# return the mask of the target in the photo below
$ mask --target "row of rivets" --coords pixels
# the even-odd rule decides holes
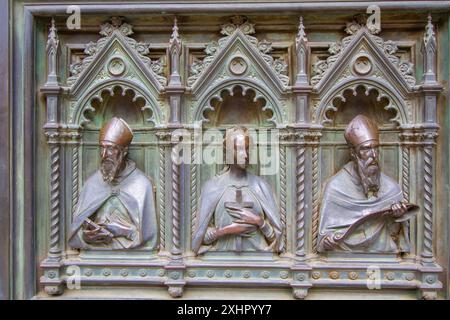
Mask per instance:
[[[350,280],[356,280],[359,278],[359,274],[353,270],[347,273]],[[330,279],[336,280],[340,278],[341,274],[337,271],[331,271],[329,274]],[[416,278],[413,273],[405,273],[403,278],[408,281],[412,281]],[[396,278],[394,272],[388,272],[384,275],[387,280],[392,281]],[[428,275],[425,279],[426,283],[432,284],[436,281],[436,277],[432,275]],[[321,278],[322,275],[320,271],[313,271],[311,275],[313,279],[317,280]],[[271,275],[269,271],[261,271],[260,276],[265,279],[269,279]],[[280,278],[285,279],[289,278],[289,272],[285,271],[280,271]],[[180,278],[181,274],[177,272],[171,272],[170,277],[175,280]],[[148,271],[144,269],[139,269],[138,274],[142,277],[148,276]],[[224,273],[225,278],[233,278],[233,272],[227,269]],[[208,270],[205,275],[209,278],[213,278],[216,274],[213,270]],[[55,271],[49,271],[46,276],[51,279],[55,278],[57,274]],[[102,274],[107,277],[111,275],[112,273],[111,269],[103,269]],[[93,275],[93,270],[89,268],[84,271],[85,276],[89,277]],[[127,269],[123,269],[119,272],[121,276],[126,277],[130,274]],[[305,281],[307,275],[299,274],[295,277],[299,281]],[[251,277],[251,271],[242,271],[242,277],[247,278]],[[187,273],[190,278],[194,278],[197,276],[196,272],[191,270]],[[165,270],[161,269],[157,273],[159,277],[164,277],[166,273]]]

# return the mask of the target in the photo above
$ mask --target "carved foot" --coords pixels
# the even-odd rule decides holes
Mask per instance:
[[[421,291],[421,299],[424,300],[436,300],[437,298],[437,292],[435,291]]]
[[[46,285],[44,288],[45,293],[51,296],[58,296],[63,294],[64,292],[64,290],[63,285]]]
[[[303,300],[307,297],[308,293],[308,289],[302,288],[296,288],[294,289],[293,290],[293,295],[295,299]]]
[[[183,295],[183,291],[184,293],[183,287],[179,286],[173,287],[175,286],[170,286],[168,290],[169,293],[172,298],[181,298]]]

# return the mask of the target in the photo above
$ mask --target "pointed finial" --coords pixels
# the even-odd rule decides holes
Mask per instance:
[[[51,47],[57,47],[59,43],[59,40],[56,27],[55,19],[53,17],[51,21],[51,26],[49,30],[47,45],[47,49]]]
[[[297,65],[297,69],[296,86],[300,86],[304,85],[308,83],[307,67],[308,53],[308,41],[303,22],[303,18],[304,17],[300,16],[299,21],[299,30],[296,39],[296,43],[297,61],[298,59]]]
[[[170,43],[172,44],[175,41],[179,41],[180,36],[179,33],[179,29],[177,25],[177,19],[175,16],[174,21],[174,25],[172,31],[173,31],[171,37]]]
[[[424,42],[426,46],[430,40],[435,37],[434,27],[432,23],[432,17],[430,13],[428,15],[428,21],[426,26],[425,29]]]
[[[170,42],[170,48],[171,50],[174,48],[178,49],[178,51],[180,51],[181,43],[179,32],[179,29],[177,23],[178,22],[176,16],[174,19],[174,26],[173,26],[171,38],[169,44]]]
[[[297,47],[302,43],[304,43],[308,42],[307,36],[305,30],[305,28],[303,22],[303,18],[304,17],[300,16],[299,21],[299,30],[298,32],[296,41]]]
[[[177,19],[175,16],[173,30],[169,44],[170,60],[170,67],[171,73],[170,71],[169,86],[174,87],[181,86],[180,67],[180,62],[181,48],[182,44],[181,41],[178,27],[177,23]]]

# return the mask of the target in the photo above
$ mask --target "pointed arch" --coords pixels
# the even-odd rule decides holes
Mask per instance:
[[[351,91],[355,95],[357,89],[361,87],[364,88],[367,97],[371,91],[374,90],[378,93],[378,101],[385,97],[389,102],[385,109],[386,110],[393,110],[396,112],[396,116],[390,120],[390,121],[399,125],[407,124],[412,122],[412,116],[411,111],[405,103],[400,93],[392,86],[388,83],[382,82],[372,78],[369,79],[352,79],[346,80],[333,87],[321,100],[318,106],[313,111],[312,118],[314,122],[323,125],[332,121],[326,116],[329,111],[337,112],[338,110],[333,102],[336,98],[341,99],[341,101],[345,102],[344,92]]]
[[[277,127],[282,127],[286,120],[286,118],[277,102],[280,101],[256,81],[244,80],[225,80],[203,94],[193,111],[192,120],[196,123],[208,122],[204,114],[207,111],[216,111],[211,102],[215,99],[221,102],[223,101],[221,94],[223,91],[227,91],[232,96],[235,88],[240,87],[244,96],[251,91],[255,92],[254,103],[260,99],[264,99],[265,103],[261,111],[263,112],[269,110],[273,112],[273,117],[267,121],[274,124]]]
[[[95,111],[91,104],[95,98],[101,102],[103,102],[102,93],[106,92],[113,96],[115,88],[121,88],[123,94],[130,91],[134,93],[133,103],[139,99],[143,99],[145,103],[141,111],[150,110],[151,116],[145,120],[148,123],[152,123],[156,126],[158,126],[164,121],[164,115],[157,102],[151,93],[151,92],[131,81],[124,79],[116,79],[114,80],[108,80],[97,84],[82,96],[74,108],[71,115],[71,123],[81,126],[90,121],[85,114],[88,111]]]

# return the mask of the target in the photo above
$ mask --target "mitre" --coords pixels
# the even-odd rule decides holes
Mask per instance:
[[[124,120],[120,118],[114,117],[101,128],[99,141],[101,142],[104,141],[111,142],[120,146],[126,147],[130,144],[133,139],[133,132],[129,126]]]
[[[368,141],[374,140],[379,141],[379,132],[377,124],[373,121],[367,117],[363,115],[358,115],[349,123],[345,131],[344,137],[349,145],[355,147],[359,145]]]

